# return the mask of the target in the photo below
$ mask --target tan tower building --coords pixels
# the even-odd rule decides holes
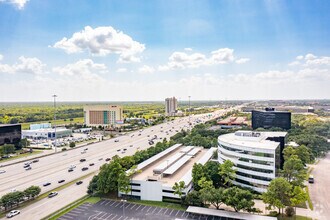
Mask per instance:
[[[168,116],[175,116],[175,115],[177,111],[177,99],[174,97],[170,97],[172,98],[166,98],[165,101],[165,115]]]
[[[87,105],[85,106],[84,107],[84,123],[88,126],[96,126],[113,127],[117,127],[121,125],[119,124],[123,124],[123,110],[122,106],[114,105]]]

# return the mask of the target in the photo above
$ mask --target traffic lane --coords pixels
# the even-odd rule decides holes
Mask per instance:
[[[22,213],[14,217],[15,220],[38,219],[44,218],[48,215],[53,213],[62,208],[67,204],[71,203],[77,200],[86,195],[87,187],[92,178],[93,177],[89,177],[84,179],[82,184],[78,185],[74,184],[62,190],[58,191],[58,195],[52,198],[45,198],[20,210]]]
[[[31,174],[30,173],[27,178],[25,172],[23,175],[25,185],[22,186],[22,183],[18,183],[18,181],[16,181],[20,178],[15,175],[14,181],[19,184],[13,185],[15,186],[11,185],[8,186],[7,182],[3,184],[9,187],[6,188],[7,191],[14,188],[19,186],[20,184],[20,189],[22,190],[27,187],[31,185],[31,181],[27,181],[29,177],[33,178],[34,182],[38,185],[38,183],[43,184],[39,182],[44,182],[48,180],[48,179],[49,178],[45,179],[48,175],[40,177],[41,173],[42,172],[38,172],[39,177]],[[187,123],[188,119],[185,119],[159,125],[143,130],[147,132],[144,133],[148,133],[148,129],[151,133],[155,134],[155,130],[157,135],[161,136],[161,130],[170,129],[171,126],[182,126],[187,125]],[[102,148],[101,154],[103,155],[106,151],[104,150],[106,146],[111,140],[103,142],[98,143],[97,142],[98,146],[94,146],[89,149],[94,149],[96,153],[97,152]],[[73,162],[73,158],[76,157],[80,157],[81,155],[79,154],[81,149],[77,149],[80,151],[70,151],[67,153],[65,153],[69,159],[70,162],[66,164],[68,165]],[[122,144],[127,142],[127,144],[132,142],[133,141],[128,138],[124,138],[125,136],[119,138],[123,139],[123,141],[119,142],[117,142],[117,146],[113,147],[115,149],[120,149]],[[56,157],[58,157],[58,155],[53,155],[48,157],[55,157],[55,164],[52,164],[53,168],[57,168],[54,172],[58,170],[59,169],[59,165],[57,165],[58,161]],[[51,168],[46,166],[42,165],[44,171],[46,171],[49,175],[49,171],[52,170]],[[135,140],[139,139],[143,139],[147,140],[148,138],[141,134],[142,135],[133,139]],[[142,143],[143,149],[150,147],[148,144]],[[72,175],[69,176],[69,181],[72,179],[76,178],[78,176]],[[49,186],[47,189],[49,190],[56,187],[56,186],[52,185],[54,186]],[[52,158],[47,158],[47,164],[49,164]],[[198,118],[200,116],[196,117],[191,117],[191,120],[194,120],[194,118]],[[64,166],[64,172],[66,172],[67,167],[66,169]],[[113,156],[118,153],[115,152],[116,153],[109,156]],[[124,155],[131,155],[131,153],[128,153]],[[65,174],[60,175],[60,177],[67,174],[63,173]],[[82,176],[85,174],[80,174],[78,175]],[[119,154],[119,156],[125,156],[120,154]],[[113,145],[116,145],[115,141]],[[62,165],[64,161],[62,159]],[[140,131],[136,132],[134,133],[140,133],[138,132]],[[6,193],[4,192],[2,191],[2,193]],[[162,140],[157,140],[160,141]],[[68,155],[71,154],[73,155]]]
[[[308,184],[308,186],[310,194],[314,209],[314,212],[320,217],[317,219],[330,219],[330,198],[329,194],[328,189],[330,185],[330,175],[325,175],[329,172],[330,168],[330,153],[327,153],[326,157],[320,160],[319,164],[314,165],[314,168],[312,172],[315,181],[314,184]]]

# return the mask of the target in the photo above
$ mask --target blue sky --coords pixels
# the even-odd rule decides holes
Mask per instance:
[[[57,93],[61,101],[91,101],[162,100],[168,96],[176,96],[184,100],[190,95],[196,100],[245,99],[277,99],[330,98],[330,13],[330,2],[314,0],[286,1],[275,0],[181,1],[110,1],[58,0],[54,1],[40,0],[0,0],[0,101],[49,101],[53,93]],[[18,88],[10,92],[13,87]]]

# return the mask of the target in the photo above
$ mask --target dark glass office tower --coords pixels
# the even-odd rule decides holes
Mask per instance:
[[[265,111],[255,110],[252,111],[252,127],[253,129],[262,128],[268,129],[269,128],[276,127],[281,128],[287,130],[291,128],[291,112],[277,111],[276,112],[274,108],[266,108],[266,110]]]
[[[13,144],[16,146],[18,145],[21,139],[21,125],[19,124],[0,124],[0,145],[9,144]]]

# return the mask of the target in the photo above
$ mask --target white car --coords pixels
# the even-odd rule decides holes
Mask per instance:
[[[0,174],[6,173],[6,171],[4,170],[0,170]]]
[[[77,167],[74,165],[70,165],[69,169],[73,169]]]
[[[19,210],[13,210],[9,212],[6,216],[8,218],[14,217],[15,216],[21,213],[20,212]]]

